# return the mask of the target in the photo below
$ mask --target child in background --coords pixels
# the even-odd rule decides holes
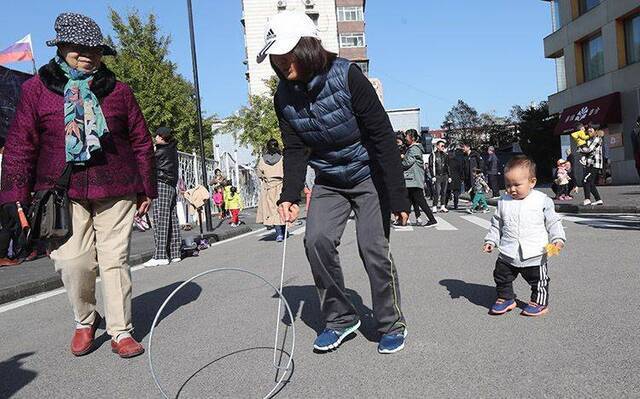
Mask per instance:
[[[567,200],[571,200],[574,198],[569,195],[569,185],[571,178],[569,175],[570,167],[570,163],[567,161],[560,158],[557,162],[557,167],[555,183],[557,184],[558,188],[556,200],[557,199],[562,201]]]
[[[585,129],[585,126],[581,123],[577,125],[577,130],[569,135],[575,140],[577,146],[580,147],[584,146],[587,142],[590,137],[587,133]]]
[[[213,197],[214,206],[220,220],[224,218],[223,214],[224,208],[224,197],[223,190],[221,186],[217,186],[212,197]]]
[[[546,194],[533,189],[537,183],[535,163],[523,154],[510,159],[505,168],[506,194],[501,197],[491,222],[491,226],[485,240],[483,251],[490,254],[494,248],[499,247],[499,255],[493,272],[497,293],[497,299],[489,313],[495,315],[501,315],[517,307],[512,283],[519,274],[531,285],[531,300],[521,313],[526,316],[539,316],[548,312],[548,286],[549,280],[547,266],[548,256],[558,253],[564,246],[566,239],[560,216],[556,213],[553,201]]]
[[[229,190],[229,194],[227,197],[225,194],[225,202],[226,208],[231,214],[231,226],[236,227],[240,225],[239,214],[243,207],[243,203],[242,199],[235,186],[231,186]]]
[[[482,206],[482,212],[486,214],[489,210],[488,205],[486,198],[486,194],[490,189],[483,176],[482,170],[478,168],[474,168],[473,171],[474,176],[473,185],[473,191],[475,192],[472,203],[471,207],[467,209],[467,213],[474,213],[477,207],[480,205]]]
[[[591,126],[586,127],[582,124],[577,125],[578,130],[570,134],[570,135],[575,141],[578,148],[578,152],[582,154],[581,157],[580,162],[582,165],[586,165],[586,160],[588,152],[588,143],[591,137],[590,131],[595,129]]]

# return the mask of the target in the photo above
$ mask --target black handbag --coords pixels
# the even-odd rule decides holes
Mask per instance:
[[[53,249],[63,244],[72,234],[72,227],[70,209],[70,202],[68,196],[68,191],[73,165],[68,162],[62,174],[53,188],[36,192],[31,205],[27,213],[27,218],[30,227],[27,236],[29,247],[33,249],[37,244],[45,244],[49,249]]]

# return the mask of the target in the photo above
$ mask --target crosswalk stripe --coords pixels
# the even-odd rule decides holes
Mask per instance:
[[[394,226],[394,231],[403,232],[414,231],[414,230],[413,226],[409,225],[405,226]]]
[[[453,231],[458,230],[457,228],[442,218],[438,216],[435,217],[438,223],[435,227],[436,230],[445,231]]]
[[[461,218],[488,230],[491,226],[491,222],[489,221],[476,216],[468,215],[462,215]]]

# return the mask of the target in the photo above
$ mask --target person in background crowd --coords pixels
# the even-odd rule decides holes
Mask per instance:
[[[577,192],[578,188],[576,182],[574,162],[575,160],[575,156],[571,149],[567,148],[565,152],[566,156],[566,160],[570,167],[568,170],[570,181],[569,179],[569,184],[568,188],[569,192],[569,196],[573,196],[573,194]]]
[[[445,150],[445,140],[440,139],[435,143],[436,151],[432,153],[428,163],[431,174],[431,179],[432,183],[435,187],[435,192],[433,206],[433,211],[435,214],[439,210],[445,213],[449,211],[446,207],[446,197],[448,185],[451,181],[449,169],[449,158]]]
[[[224,210],[224,198],[223,189],[220,185],[214,189],[214,193],[212,197],[214,203],[215,209],[220,220],[224,218],[223,214]]]
[[[155,151],[158,197],[152,208],[154,223],[154,237],[155,249],[154,256],[143,265],[147,267],[152,267],[181,262],[181,243],[182,243],[176,207],[177,201],[176,187],[178,182],[178,159],[177,144],[170,129],[166,127],[161,127],[156,130],[156,147]]]
[[[418,132],[414,129],[410,129],[406,131],[405,140],[408,146],[405,154],[401,155],[402,159],[402,165],[404,169],[404,178],[410,201],[413,207],[416,218],[416,225],[422,225],[420,208],[427,214],[428,219],[424,227],[430,227],[436,226],[437,222],[432,213],[425,198],[423,189],[425,181],[425,175],[422,146],[418,140]]]
[[[276,233],[276,242],[284,241],[285,227],[279,216],[277,203],[282,192],[283,176],[283,157],[278,142],[274,139],[270,139],[267,143],[256,169],[257,175],[261,182],[261,188],[256,218],[256,223],[260,223],[267,226],[274,226]]]
[[[479,169],[484,172],[485,167],[483,159],[477,151],[471,149],[470,145],[467,143],[462,143],[463,161],[463,174],[464,190],[467,191],[471,190],[471,199],[474,195],[473,189],[474,185],[474,169]]]
[[[101,62],[103,56],[117,54],[104,41],[99,27],[92,19],[80,14],[64,13],[57,16],[55,24],[56,38],[47,42],[47,46],[57,46],[57,55],[22,86],[22,94],[7,138],[2,168],[2,190],[0,194],[0,204],[29,203],[32,192],[50,189],[68,166],[72,168],[69,190],[72,236],[50,254],[56,268],[60,274],[73,309],[75,326],[70,348],[74,356],[82,356],[93,351],[95,332],[103,319],[96,310],[96,270],[100,270],[107,330],[111,338],[111,350],[124,359],[142,354],[145,348],[132,337],[132,284],[128,260],[134,215],[145,215],[157,193],[153,143],[140,108],[130,87],[116,79],[116,75]]]
[[[215,169],[214,174],[209,183],[210,186],[215,189],[216,187],[225,185],[226,179],[222,173],[223,172],[219,169]]]
[[[604,203],[601,198],[596,185],[597,178],[601,173],[604,165],[602,144],[603,142],[604,133],[601,129],[597,131],[591,127],[588,130],[590,137],[586,144],[578,149],[584,153],[584,179],[583,177],[584,200],[583,205],[603,205]],[[591,195],[593,195],[595,202],[590,201]]]
[[[268,57],[274,70],[280,79],[274,103],[284,144],[284,183],[278,209],[284,223],[292,223],[298,218],[300,195],[303,189],[307,161],[317,173],[306,224],[305,249],[319,294],[321,311],[326,327],[315,340],[314,349],[325,352],[337,348],[343,340],[360,327],[359,315],[346,291],[337,249],[342,234],[351,213],[355,212],[356,234],[359,251],[370,281],[374,317],[381,336],[378,346],[378,353],[394,353],[405,347],[406,323],[401,310],[397,271],[389,249],[390,218],[392,211],[404,226],[408,218],[408,195],[404,185],[400,155],[394,141],[392,126],[372,84],[357,66],[322,47],[317,26],[304,12],[284,11],[273,16],[267,23],[264,46],[257,59],[259,63]],[[305,147],[311,150],[307,159]]]
[[[448,164],[449,168],[450,184],[448,185],[447,196],[445,203],[447,207],[451,198],[453,201],[453,209],[456,210],[458,209],[459,198],[461,191],[462,182],[463,178],[463,168],[461,160],[457,157],[456,150],[453,150],[448,153]]]
[[[631,135],[634,154],[635,164],[639,178],[640,176],[640,115],[636,121]]]
[[[229,195],[225,197],[226,208],[230,212],[231,216],[231,227],[237,227],[242,223],[239,218],[239,215],[243,208],[243,202],[242,198],[240,194],[235,186],[230,186]]]
[[[555,199],[563,201],[573,199],[569,194],[569,183],[571,179],[569,176],[570,164],[566,160],[560,159],[557,162],[556,177],[554,182],[557,186],[557,191]]]
[[[492,198],[500,198],[499,179],[499,162],[498,158],[495,153],[495,149],[493,146],[489,146],[487,151],[488,155],[486,164],[487,166],[487,170],[488,184],[491,190]]]
[[[468,213],[474,213],[478,206],[482,206],[482,213],[488,213],[489,209],[486,199],[486,193],[490,191],[490,189],[485,180],[482,171],[478,168],[474,168],[473,173],[474,175],[473,186],[472,190],[474,194],[473,199],[471,206],[467,209]]]
[[[306,205],[305,209],[308,214],[309,209],[313,186],[315,181],[315,172],[312,167],[308,166],[307,167],[307,171],[305,179],[305,186],[304,191],[306,199]]]

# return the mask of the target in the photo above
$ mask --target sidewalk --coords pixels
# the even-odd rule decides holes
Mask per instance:
[[[16,266],[0,268],[0,304],[16,300],[28,296],[52,290],[62,286],[62,282],[58,273],[54,271],[53,263],[47,256],[39,259]],[[211,243],[228,239],[262,227],[262,225],[255,224],[256,208],[244,210],[241,214],[241,218],[246,224],[233,228],[228,223],[228,218],[223,221],[214,218],[213,224],[214,230],[208,233],[205,231],[204,235]],[[131,266],[142,264],[152,257],[154,251],[153,230],[141,232],[134,229],[131,240],[131,249],[130,262]],[[199,237],[199,228],[195,225],[192,230],[187,232],[182,231],[182,237]]]
[[[640,185],[629,185],[627,186],[597,186],[598,190],[604,202],[604,206],[582,206],[584,198],[582,187],[575,195],[573,201],[555,201],[557,212],[578,214],[583,213],[596,213],[600,214],[609,213],[640,213]],[[536,188],[553,198],[554,194],[551,188],[545,187]],[[493,206],[497,205],[497,199],[489,199],[488,203]],[[468,199],[466,194],[461,197]]]

